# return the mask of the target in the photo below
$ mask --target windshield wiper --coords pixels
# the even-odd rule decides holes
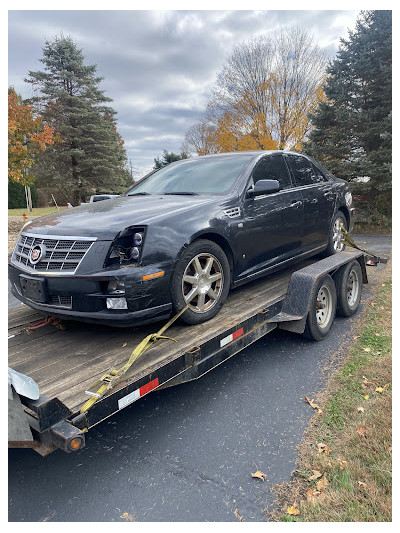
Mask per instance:
[[[152,193],[144,192],[136,192],[138,193],[132,193],[127,195],[130,196],[134,196],[145,195],[149,195]]]
[[[160,194],[169,195],[199,195],[199,193],[193,192],[180,191],[178,192],[166,192]]]

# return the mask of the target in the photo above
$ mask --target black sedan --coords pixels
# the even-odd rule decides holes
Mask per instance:
[[[9,271],[13,294],[29,306],[57,317],[117,325],[137,325],[165,318],[189,305],[182,317],[185,322],[195,324],[211,319],[221,309],[230,289],[298,261],[319,253],[333,254],[343,249],[341,225],[350,229],[353,211],[351,194],[346,182],[333,176],[315,161],[301,154],[281,151],[257,151],[213,155],[183,160],[169,165],[142,179],[123,195],[110,200],[63,211],[35,220],[22,230],[12,256]]]

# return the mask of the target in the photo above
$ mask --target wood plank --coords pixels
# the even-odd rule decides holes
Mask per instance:
[[[147,335],[160,329],[162,324],[153,324],[137,328],[113,328],[67,321],[67,331],[61,331],[52,326],[46,326],[29,335],[21,335],[10,343],[9,356],[9,365],[19,371],[28,375],[37,381],[42,393],[50,397],[57,396],[72,409],[86,400],[85,389],[111,367],[119,367],[126,362],[132,351]],[[292,272],[313,261],[307,261],[266,278],[252,282],[231,292],[223,308],[214,320],[195,326],[189,326],[178,322],[165,333],[178,341],[159,341],[127,372],[127,377],[131,378],[144,371],[151,365],[161,364],[164,359],[170,356],[178,356],[222,328],[228,328],[241,321],[245,315],[255,312],[285,294]],[[38,320],[42,315],[25,306],[20,306],[10,311],[10,322],[11,328],[26,326],[30,322]],[[128,346],[122,347],[126,342]]]

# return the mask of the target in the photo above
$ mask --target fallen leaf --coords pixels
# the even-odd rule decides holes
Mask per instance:
[[[366,430],[367,432],[366,428],[361,428],[357,429],[357,434],[361,437],[366,437]]]
[[[366,347],[362,349],[366,352],[370,352],[372,350],[368,347]]]
[[[384,446],[387,452],[390,453],[392,450],[392,446],[389,446],[384,440]]]
[[[358,485],[363,486],[367,486],[367,484],[361,481],[357,481]]]
[[[261,471],[257,471],[254,473],[252,473],[252,477],[255,478],[261,479],[263,481],[268,477],[263,473]]]
[[[375,333],[375,336],[379,337],[381,335],[379,333]]]
[[[316,483],[316,487],[318,491],[320,491],[328,486],[329,483],[325,475],[321,480]]]
[[[364,408],[362,407],[358,407],[357,411],[363,413],[364,412]]]
[[[315,402],[314,404],[314,399],[310,400],[309,399],[307,396],[305,396],[304,400],[305,398],[305,400],[312,408],[317,409],[321,412],[320,408]]]
[[[122,348],[126,347],[127,345],[127,343],[124,343],[122,346]]]
[[[383,390],[385,390],[389,388],[390,387],[390,383],[388,383],[384,385]]]
[[[125,512],[119,517],[125,519],[128,521],[132,521],[131,522],[135,521],[134,517],[128,513],[126,512]]]
[[[361,383],[361,387],[364,389],[368,388],[367,387],[364,383]]]
[[[323,453],[327,455],[329,455],[329,453],[331,450],[331,448],[327,445],[324,443],[319,443],[318,445],[318,449],[319,453]]]
[[[311,488],[306,492],[306,495],[308,500],[312,500],[312,499],[320,494],[320,492],[315,490]]]
[[[234,514],[236,518],[240,521],[244,520],[243,519],[243,515],[240,515],[238,509],[239,508],[235,508]]]
[[[384,389],[381,387],[377,387],[375,390],[375,392],[383,393]]]
[[[348,462],[344,460],[338,459],[339,465],[341,470],[343,470],[348,464]]]
[[[287,508],[287,513],[290,515],[298,516],[300,513],[300,512],[296,507],[292,506],[291,506]]]
[[[311,470],[313,471],[313,475],[308,478],[308,481],[312,481],[317,479],[321,477],[322,477],[322,473],[317,470]]]
[[[365,399],[369,399],[369,395],[368,394],[364,396]]]

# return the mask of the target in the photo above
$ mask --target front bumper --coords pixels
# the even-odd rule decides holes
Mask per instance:
[[[11,284],[11,289],[14,296],[27,305],[46,314],[60,318],[65,319],[117,326],[132,326],[141,325],[167,318],[172,310],[172,305],[169,287],[170,265],[160,264],[147,267],[129,267],[112,270],[105,270],[91,274],[66,276],[58,275],[54,276],[36,275],[26,272],[9,263],[9,277]],[[45,291],[44,301],[36,301],[23,295],[20,279],[20,275],[44,281]],[[125,297],[127,302],[128,310],[107,310],[106,299],[111,297]],[[113,280],[123,281],[126,292],[118,294],[107,292],[108,283]],[[165,272],[164,276],[143,282],[143,276],[161,270]],[[58,305],[53,305],[54,300],[58,300]]]

